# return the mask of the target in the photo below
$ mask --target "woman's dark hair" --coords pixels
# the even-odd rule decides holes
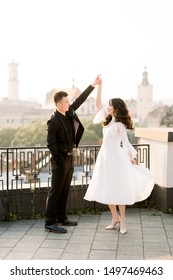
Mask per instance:
[[[54,103],[56,104],[60,101],[61,101],[63,97],[67,97],[68,95],[66,92],[62,91],[58,92],[57,91],[54,95]]]
[[[122,122],[128,130],[129,129],[133,130],[134,129],[132,120],[129,114],[129,112],[125,103],[122,99],[118,98],[114,98],[109,101],[109,105],[113,106],[114,110],[115,110],[115,114],[114,114],[116,123],[117,122]],[[108,125],[111,120],[112,120],[112,116],[111,115],[107,115],[103,123],[103,126]]]

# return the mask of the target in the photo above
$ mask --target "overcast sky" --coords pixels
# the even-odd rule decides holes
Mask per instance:
[[[146,65],[148,72],[149,81],[153,86],[154,100],[161,100],[167,98],[173,98],[173,53],[172,30],[173,25],[172,6],[172,0],[0,0],[0,98],[8,95],[8,64],[13,60],[19,64],[19,94],[21,99],[34,98],[44,100],[46,93],[54,88],[71,87],[73,77],[75,80],[75,84],[81,91],[92,82],[96,75],[101,73],[103,80],[103,95],[104,99],[119,97],[126,99],[137,96],[137,86],[142,82],[142,73]]]

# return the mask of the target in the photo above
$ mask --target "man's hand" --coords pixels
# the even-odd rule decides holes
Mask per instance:
[[[99,85],[100,82],[101,84],[101,80],[100,75],[102,74],[100,74],[96,77],[95,81],[90,85],[93,87],[95,87],[95,85]]]

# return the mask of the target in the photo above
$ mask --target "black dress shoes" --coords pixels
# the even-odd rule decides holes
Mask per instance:
[[[63,228],[58,226],[57,224],[52,224],[54,225],[45,225],[45,230],[51,232],[61,234],[62,233],[66,233],[67,231],[67,230]]]
[[[61,222],[58,221],[58,225],[72,226],[76,226],[78,223],[75,221],[71,221],[73,220],[66,219],[65,221]]]

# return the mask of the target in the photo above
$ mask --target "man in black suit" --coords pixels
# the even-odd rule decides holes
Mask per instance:
[[[69,104],[68,95],[65,91],[56,92],[54,96],[54,101],[56,106],[56,110],[47,123],[48,127],[48,131],[47,136],[48,147],[51,153],[51,160],[52,172],[51,187],[48,194],[46,203],[45,220],[45,230],[50,231],[56,233],[65,233],[68,231],[64,228],[58,225],[76,226],[78,222],[69,220],[66,215],[66,205],[74,168],[73,163],[73,148],[76,147],[77,148],[84,131],[84,128],[75,112],[80,106],[87,98],[97,84],[99,80],[99,76],[97,76],[94,82],[89,86],[86,89],[71,105]]]

